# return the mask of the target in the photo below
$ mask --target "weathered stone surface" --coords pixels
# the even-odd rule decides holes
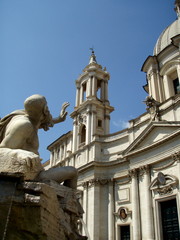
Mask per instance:
[[[0,148],[0,172],[2,172],[7,173],[5,172],[14,173],[21,173],[23,174],[25,179],[28,180],[32,180],[36,178],[39,173],[39,172],[43,170],[43,168],[41,164],[41,160],[39,156],[34,153],[19,149]]]
[[[76,199],[76,191],[51,181],[45,183],[26,181],[23,180],[22,175],[14,174],[13,175],[7,174],[0,174],[0,214],[1,218],[0,225],[0,239],[13,240],[36,240],[34,239],[43,240],[75,240],[86,239],[86,237],[82,237],[77,230],[77,220],[81,217],[82,211]]]

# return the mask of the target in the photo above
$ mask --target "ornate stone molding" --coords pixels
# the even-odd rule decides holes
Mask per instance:
[[[145,166],[141,166],[140,169],[140,176],[143,176],[145,174],[149,174],[150,170],[150,166],[148,165],[143,165]]]
[[[87,180],[86,182],[82,182],[82,184],[81,184],[84,189],[87,189],[89,184],[89,182]]]
[[[123,207],[123,206],[119,208],[117,212],[114,212],[114,215],[118,217],[119,217],[122,222],[126,222],[128,218],[128,216],[131,216],[132,212],[130,211],[129,210],[127,207]]]
[[[138,169],[132,169],[130,170],[129,171],[129,176],[132,178],[136,177],[138,173]]]
[[[120,182],[115,182],[118,184],[116,185],[121,185],[128,184],[131,180],[130,175],[128,176],[129,178],[128,179]]]
[[[89,187],[92,187],[100,185],[99,179],[98,178],[94,178],[94,179],[89,180]]]
[[[178,181],[178,179],[174,176],[166,174],[165,175],[161,172],[159,172],[157,176],[153,181],[150,186],[150,190],[154,190],[152,191],[159,193],[159,195],[161,195],[172,194],[173,192],[174,187],[177,187]]]
[[[87,118],[86,114],[81,114],[79,115],[78,116],[78,120],[77,118],[78,124],[78,125],[82,125],[82,124],[86,125]]]
[[[169,163],[166,164],[161,167],[155,168],[153,168],[153,170],[158,171],[165,169],[169,167],[175,163],[175,161],[178,161],[174,159],[172,160],[170,160]]]
[[[85,189],[89,187],[92,187],[100,185],[105,185],[111,183],[109,182],[113,182],[113,179],[107,179],[97,178],[93,178],[95,179],[91,179],[85,182],[81,182],[83,183],[81,184],[83,187]]]
[[[172,154],[172,159],[175,161],[179,162],[180,160],[180,151],[178,152],[174,152],[176,153]]]

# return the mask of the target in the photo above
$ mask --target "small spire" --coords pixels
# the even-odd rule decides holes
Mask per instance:
[[[176,11],[178,19],[180,16],[180,0],[175,0],[175,4],[174,2],[175,6],[174,10]]]
[[[90,48],[91,52],[92,52],[90,58],[89,64],[92,63],[97,63],[95,54],[94,53],[94,48],[92,48],[94,47]]]

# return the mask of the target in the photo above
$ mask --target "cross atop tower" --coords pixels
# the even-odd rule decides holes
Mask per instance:
[[[92,51],[90,58],[89,64],[93,63],[97,63],[95,54],[94,53],[94,48],[93,47],[89,49]]]

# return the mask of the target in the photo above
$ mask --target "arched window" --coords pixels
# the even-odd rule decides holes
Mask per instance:
[[[86,83],[87,82],[83,83],[82,87],[83,89],[83,103],[86,99]]]
[[[101,81],[99,80],[97,80],[97,97],[99,100],[103,100],[101,98],[101,90],[102,92],[101,85]]]
[[[81,129],[81,136],[80,143],[82,143],[80,144],[85,143],[86,137],[86,127],[84,124]]]

